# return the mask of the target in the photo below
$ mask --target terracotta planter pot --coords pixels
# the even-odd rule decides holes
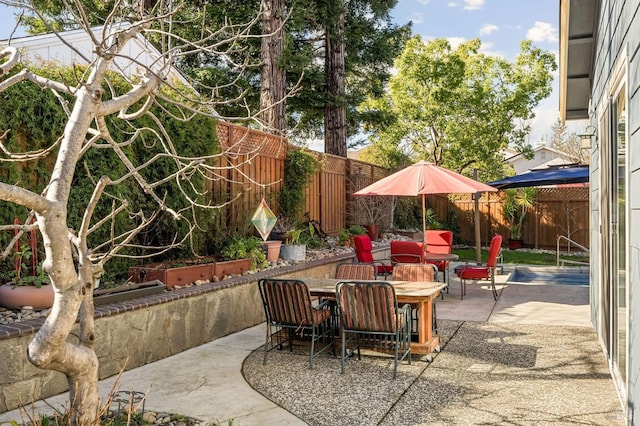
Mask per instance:
[[[48,309],[53,305],[54,299],[54,291],[52,285],[43,285],[39,288],[34,286],[19,286],[13,287],[13,283],[9,283],[0,286],[0,305],[10,309],[20,309],[26,306],[30,306],[34,309]]]
[[[264,242],[264,246],[266,250],[267,261],[272,262],[276,262],[280,255],[282,241],[276,240],[269,240]]]

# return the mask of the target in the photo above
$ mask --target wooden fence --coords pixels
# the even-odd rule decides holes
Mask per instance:
[[[218,224],[230,233],[250,234],[253,230],[251,218],[260,201],[264,197],[269,206],[277,213],[278,195],[282,189],[282,180],[284,173],[284,163],[287,151],[286,139],[243,127],[221,122],[217,126],[218,139],[225,154],[217,158],[214,162],[216,173],[209,189],[212,196],[212,204],[221,205]]]
[[[276,215],[279,213],[278,196],[282,189],[287,143],[284,138],[221,122],[218,126],[218,138],[226,154],[215,161],[219,175],[210,188],[213,203],[229,203],[220,210],[220,225],[231,232],[252,233],[253,229],[250,219],[263,196]],[[313,179],[307,190],[306,210],[311,218],[319,221],[324,231],[334,236],[343,228],[356,224],[389,223],[391,215],[391,197],[353,197],[354,192],[386,176],[387,171],[379,166],[322,153],[313,153],[323,166]],[[535,207],[528,212],[523,231],[523,239],[527,247],[542,248],[555,248],[557,235],[564,235],[588,248],[589,193],[586,187],[565,188],[538,188]],[[427,196],[427,203],[441,223],[449,223],[452,216],[456,218],[457,227],[456,242],[469,243],[475,241],[474,226],[474,202],[468,193],[446,196]],[[508,240],[509,228],[502,211],[505,194],[500,191],[496,193],[483,194],[479,201],[482,245],[487,245],[492,235],[498,233]]]
[[[263,196],[277,216],[279,212],[278,195],[282,189],[287,143],[283,138],[246,128],[221,122],[218,126],[218,138],[225,153],[214,162],[219,175],[211,184],[212,203],[226,205],[220,209],[220,218],[219,225],[232,232],[252,233],[251,217]],[[386,171],[381,167],[359,161],[327,154],[312,153],[321,164],[321,171],[315,175],[307,189],[306,200],[306,209],[310,218],[319,221],[324,232],[335,236],[342,229],[353,224],[363,224],[368,223],[366,210],[353,201],[352,192],[378,180],[386,175]]]
[[[565,236],[585,247],[589,247],[589,187],[550,187],[548,188],[537,188],[535,206],[528,211],[523,227],[522,238],[527,248],[556,249],[558,235]],[[470,243],[475,241],[474,212],[474,202],[470,194],[461,194],[453,196],[429,196],[430,207],[434,208],[439,221],[445,222],[451,213],[456,214],[458,227],[457,237],[459,242]],[[503,191],[489,194],[485,192],[479,200],[481,239],[483,245],[487,245],[493,234],[501,234],[506,242],[510,235],[509,225],[504,216],[502,208],[506,195]],[[561,240],[561,247],[567,248],[566,242]]]

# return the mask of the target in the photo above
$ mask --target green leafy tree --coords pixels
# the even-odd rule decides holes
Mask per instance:
[[[292,52],[305,52],[307,60],[299,68],[291,67],[289,71],[292,82],[301,76],[303,81],[298,95],[290,100],[289,118],[296,135],[306,138],[323,138],[325,142],[325,151],[339,155],[346,155],[347,139],[351,138],[349,144],[356,146],[364,141],[352,138],[360,133],[365,122],[376,118],[357,108],[368,96],[381,96],[389,80],[393,60],[401,51],[410,34],[410,25],[398,26],[391,21],[390,11],[397,5],[397,0],[357,1],[332,0],[326,1],[313,0],[304,2],[307,10],[315,11],[314,15],[308,15],[299,30],[291,33],[293,45]]]
[[[498,57],[485,55],[479,52],[481,45],[478,39],[466,42],[454,49],[445,38],[426,42],[414,36],[394,63],[398,73],[391,78],[388,92],[382,96],[369,98],[362,106],[362,110],[380,117],[379,125],[366,127],[372,133],[373,149],[388,153],[395,151],[414,160],[424,159],[462,173],[478,168],[482,174],[481,179],[488,179],[502,175],[502,151],[510,145],[525,153],[531,150],[524,140],[530,129],[529,121],[534,117],[533,108],[551,92],[552,74],[556,67],[553,55],[534,47],[527,41],[521,42],[521,51],[513,63]]]

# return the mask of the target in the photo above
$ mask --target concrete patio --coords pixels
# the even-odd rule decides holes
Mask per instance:
[[[264,342],[264,325],[259,325],[124,373],[116,388],[146,392],[145,411],[176,412],[197,419],[203,424],[262,425],[343,424],[556,424],[624,425],[625,420],[604,355],[589,321],[588,287],[564,285],[500,285],[500,298],[495,302],[487,285],[469,285],[464,300],[460,300],[460,282],[453,276],[449,293],[436,304],[443,349],[430,364],[416,356],[411,365],[401,364],[396,381],[391,379],[390,358],[370,355],[348,360],[344,375],[340,375],[340,360],[329,355],[318,358],[313,370],[308,370],[307,351],[271,351],[266,367],[262,365],[262,353],[257,350]],[[101,393],[106,396],[114,386],[115,377],[100,382]],[[46,400],[53,406],[67,405],[66,394]],[[20,413],[13,411],[0,415],[0,421],[20,420]],[[48,410],[44,403],[37,402],[35,411]],[[503,283],[509,271],[508,267],[498,280]]]

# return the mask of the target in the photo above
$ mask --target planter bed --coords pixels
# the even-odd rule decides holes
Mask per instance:
[[[166,291],[166,285],[158,280],[154,280],[136,284],[132,284],[109,289],[99,289],[94,291],[94,305],[99,306],[129,300],[160,293]]]
[[[114,302],[95,307],[95,319],[100,379],[120,374],[123,368],[130,369],[149,363],[255,325],[265,321],[264,312],[257,285],[258,279],[270,277],[294,278],[302,276],[324,278],[333,276],[337,264],[351,261],[355,256],[349,253],[262,271],[249,275],[236,276],[219,282],[214,282],[141,297],[123,302]],[[68,390],[67,381],[58,372],[36,369],[26,360],[27,347],[45,319],[39,318],[0,326],[0,357],[7,368],[0,369],[0,396],[0,413],[19,407],[21,401],[45,398]]]
[[[250,259],[243,259],[227,261],[217,261],[213,258],[205,258],[174,262],[166,262],[130,267],[128,271],[129,278],[132,282],[137,283],[148,281],[158,280],[165,284],[168,290],[176,286],[186,286],[197,281],[216,281],[230,275],[239,275],[250,270],[251,264]]]

